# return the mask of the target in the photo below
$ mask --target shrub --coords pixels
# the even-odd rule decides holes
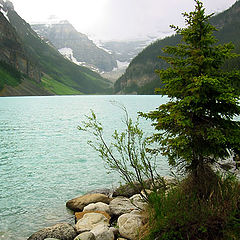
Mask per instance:
[[[190,174],[186,179],[182,181],[180,185],[175,188],[172,188],[169,192],[163,191],[159,193],[153,193],[150,197],[150,205],[152,206],[150,209],[150,231],[146,239],[173,240],[193,240],[197,239],[206,240],[220,240],[239,239],[240,235],[240,187],[238,181],[231,175],[223,177],[218,175],[218,181],[216,182],[209,182],[212,190],[207,199],[200,198],[198,191],[192,183],[192,177]]]
[[[135,124],[129,116],[124,106],[120,106],[124,113],[125,117],[123,121],[125,125],[125,130],[120,133],[115,129],[109,144],[104,138],[103,129],[102,124],[98,121],[94,112],[92,110],[91,116],[87,116],[87,121],[82,122],[82,126],[79,126],[79,130],[86,131],[95,136],[95,141],[89,141],[88,143],[98,152],[100,157],[104,160],[108,169],[118,172],[124,181],[142,195],[143,199],[148,201],[149,193],[145,190],[150,188],[155,192],[160,186],[165,188],[165,182],[159,175],[156,170],[156,155],[147,152],[148,146],[148,141],[143,132],[139,127],[138,119]],[[144,194],[140,193],[143,189]]]

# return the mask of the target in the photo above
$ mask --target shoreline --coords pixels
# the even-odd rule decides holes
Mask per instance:
[[[139,210],[141,207],[143,210],[146,205],[141,198],[140,194],[138,194],[139,190],[134,189],[125,185],[124,185],[115,189],[99,189],[88,192],[85,194],[76,198],[69,200],[66,204],[67,209],[69,209],[74,213],[72,217],[76,219],[74,225],[67,223],[60,223],[51,227],[47,227],[36,232],[31,235],[27,240],[39,240],[49,238],[73,240],[78,240],[77,236],[81,236],[81,240],[83,235],[91,235],[93,239],[111,240],[119,238],[124,240],[126,236],[129,239],[135,239],[137,233],[136,229],[136,225],[140,227],[143,225],[143,219]],[[127,225],[135,225],[132,229],[126,233],[123,226],[127,220],[128,221]],[[124,224],[120,223],[124,218],[125,220]],[[124,193],[120,193],[125,186]],[[129,223],[128,219],[132,219]],[[91,225],[92,222],[96,223]],[[128,237],[129,233],[131,238]],[[62,230],[66,228],[66,231]]]

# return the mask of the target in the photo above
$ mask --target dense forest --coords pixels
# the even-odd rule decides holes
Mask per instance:
[[[155,70],[160,69],[165,69],[168,65],[162,60],[157,57],[164,55],[162,49],[166,46],[172,46],[178,44],[181,40],[181,36],[176,35],[160,40],[156,41],[146,48],[136,57],[132,61],[126,71],[116,82],[114,88],[115,93],[121,93],[126,94],[130,93],[145,94],[154,94],[154,89],[161,86],[161,82],[158,76],[155,72]],[[220,44],[225,43],[232,42],[235,46],[235,52],[240,54],[240,38],[239,40],[240,32],[240,3],[238,0],[232,7],[225,11],[217,15],[215,15],[210,19],[210,23],[211,23],[219,30],[213,33],[219,41]],[[226,70],[230,70],[234,68],[240,69],[240,57],[227,61],[224,67]]]

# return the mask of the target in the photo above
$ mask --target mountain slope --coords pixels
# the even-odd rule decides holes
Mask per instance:
[[[78,32],[68,21],[58,21],[60,22],[49,24],[36,24],[32,25],[33,30],[37,32],[38,34],[46,39],[50,40],[51,43],[64,54],[65,52],[67,55],[67,57],[74,58],[81,64],[85,64],[85,65],[90,67],[97,68],[100,72],[105,71],[110,71],[114,68],[117,67],[117,63],[113,56],[109,53],[99,48],[90,40],[89,40],[87,36],[83,34]]]
[[[158,58],[159,55],[163,55],[162,48],[167,45],[176,45],[180,40],[180,36],[171,36],[173,37],[168,37],[162,40],[159,40],[153,43],[146,48],[133,59],[123,75],[115,82],[114,87],[114,91],[117,93],[136,93],[141,94],[143,90],[145,94],[152,94],[154,90],[155,85],[159,87],[160,83],[159,79],[156,73],[155,74],[155,69],[159,69],[159,63],[163,67],[167,67],[167,64],[165,62]]]
[[[13,89],[19,86],[24,85],[25,82],[28,82],[28,91],[24,91],[22,87],[24,95],[29,95],[34,90],[36,95],[49,95],[50,93],[42,88],[39,84],[41,79],[41,73],[37,66],[33,64],[28,57],[24,49],[23,44],[20,38],[17,34],[15,30],[11,25],[7,16],[7,11],[6,3],[1,0],[0,3],[0,96],[11,95],[21,95],[21,90],[16,93],[9,89]],[[10,2],[6,2],[8,7],[12,7]]]
[[[45,89],[48,93],[53,94],[71,94],[73,93],[78,94],[84,93],[86,94],[105,93],[110,86],[109,82],[98,74],[84,67],[81,67],[64,58],[55,48],[49,45],[44,41],[31,29],[30,25],[23,20],[14,10],[13,5],[9,4],[10,2],[4,2],[1,0],[0,4],[2,4],[5,9],[9,23],[5,24],[5,28],[0,30],[3,32],[8,32],[11,28],[15,30],[16,40],[13,36],[9,36],[10,42],[0,38],[0,43],[4,50],[10,43],[9,49],[13,49],[14,44],[19,48],[15,51],[20,53],[28,60],[20,62],[17,66],[21,66],[23,62],[27,67],[28,70],[30,65],[35,69],[39,77],[33,77],[38,86],[39,87]],[[11,56],[17,60],[16,55],[10,53],[4,54],[5,58],[0,60],[10,64],[15,67],[11,62]],[[23,91],[20,95],[30,94]],[[65,91],[61,90],[65,87]]]
[[[155,71],[157,69],[166,68],[167,66],[163,60],[158,58],[158,56],[163,55],[162,48],[169,45],[177,45],[180,41],[180,37],[176,35],[160,40],[155,42],[143,50],[137,57],[133,59],[126,71],[116,82],[114,86],[114,91],[117,93],[153,94],[156,87],[160,87],[161,83],[159,78]],[[211,18],[211,23],[219,29],[215,34],[220,43],[232,42],[237,46],[235,51],[240,53],[240,9],[240,3],[238,0],[231,8]],[[232,68],[234,66],[240,69],[240,59],[238,58],[226,63],[225,68],[228,69]]]

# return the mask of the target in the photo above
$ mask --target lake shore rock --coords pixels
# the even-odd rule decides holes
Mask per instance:
[[[114,235],[113,231],[109,227],[105,225],[100,224],[98,225],[91,230],[91,231],[95,236],[96,240],[114,240]]]
[[[131,240],[137,239],[140,228],[143,226],[143,219],[141,211],[147,208],[147,204],[139,193],[140,189],[131,189],[128,184],[126,188],[127,193],[111,198],[110,195],[105,195],[99,190],[101,193],[92,192],[70,200],[66,202],[66,207],[73,211],[75,215],[76,223],[74,226],[65,223],[56,225],[52,227],[43,229],[33,234],[28,240],[42,240],[48,238],[53,238],[61,240],[113,240],[115,239],[122,240],[126,239]],[[120,194],[119,190],[117,194],[115,191],[115,195]],[[109,191],[105,190],[103,191],[107,193]],[[122,185],[120,189],[124,189]],[[116,228],[112,226],[118,226]]]
[[[137,184],[132,185],[128,184],[123,185],[119,187],[114,190],[112,196],[114,197],[121,196],[129,198],[135,194],[138,194],[142,189],[141,185],[136,183]]]
[[[67,223],[59,223],[61,224],[57,224],[51,227],[44,228],[30,236],[28,239],[29,240],[43,240],[47,238],[53,238],[63,240],[72,240],[77,236],[77,232],[75,231],[74,227]]]
[[[111,213],[109,205],[105,203],[101,202],[96,202],[98,203],[92,203],[86,206],[86,208],[85,206],[83,210],[84,212],[87,211],[99,211],[108,213],[110,215]]]
[[[111,215],[119,216],[123,214],[128,213],[137,208],[131,203],[130,199],[122,196],[118,196],[111,201],[109,205],[111,213]]]
[[[58,240],[60,239],[52,238],[46,238],[43,240]]]
[[[109,221],[103,214],[97,213],[87,213],[79,220],[78,221],[75,226],[77,232],[80,233],[88,231],[90,231],[95,228],[95,227],[99,225],[108,227],[109,223]]]
[[[86,213],[98,213],[104,215],[108,220],[109,223],[111,218],[109,214],[103,211],[84,211],[82,212],[75,212],[75,219],[77,223],[79,219],[80,220]]]
[[[135,207],[136,208],[140,210],[145,210],[148,204],[146,203],[140,194],[137,194],[133,195],[133,196],[129,198],[131,202]]]
[[[139,231],[138,233],[138,231],[143,225],[142,217],[140,211],[137,211],[135,210],[130,213],[128,213],[121,215],[118,219],[117,224],[119,228],[119,232],[122,237],[129,238],[127,239],[133,240],[137,239]]]
[[[102,202],[103,203],[109,204],[110,200],[111,199],[107,196],[103,194],[99,193],[94,193],[92,194],[88,194],[75,198],[71,200],[67,201],[66,206],[66,207],[75,212],[84,210],[83,209],[83,208],[92,203]]]
[[[91,232],[84,232],[80,234],[75,238],[73,239],[75,240],[96,240],[95,235]]]
[[[97,193],[103,194],[111,198],[113,195],[114,189],[104,188],[100,189],[92,190],[86,193],[86,194],[90,194]]]

